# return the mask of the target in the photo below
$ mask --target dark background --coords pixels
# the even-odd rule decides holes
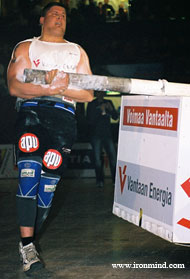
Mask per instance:
[[[65,38],[81,45],[86,51],[89,57],[91,66],[94,74],[112,75],[108,72],[102,71],[102,66],[109,65],[145,64],[158,63],[162,65],[162,71],[156,79],[165,79],[172,82],[176,82],[189,83],[190,77],[190,42],[189,38],[190,30],[190,11],[188,8],[188,1],[183,0],[179,1],[161,0],[132,0],[130,8],[128,12],[117,9],[115,17],[104,20],[99,16],[93,14],[92,10],[88,9],[87,4],[85,8],[68,9],[67,28]],[[0,144],[14,143],[14,125],[16,117],[16,111],[14,110],[15,98],[9,96],[6,84],[6,70],[14,47],[17,42],[31,37],[40,35],[39,16],[42,1],[32,0],[5,1],[1,0],[0,32],[1,36],[0,53],[0,68],[1,78],[0,85],[0,126],[1,130],[0,137]],[[80,107],[77,115],[80,119],[84,119],[85,113],[84,107]],[[138,78],[144,77],[144,72],[138,74]],[[79,139],[87,138],[80,135],[81,131],[79,131]],[[83,129],[82,133],[84,133],[84,125]]]

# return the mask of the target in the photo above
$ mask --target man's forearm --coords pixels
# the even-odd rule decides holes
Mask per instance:
[[[66,97],[70,98],[76,102],[91,102],[93,99],[93,90],[74,89],[65,89],[67,90],[63,91],[62,95]]]

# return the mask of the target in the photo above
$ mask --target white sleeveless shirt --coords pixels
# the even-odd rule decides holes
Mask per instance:
[[[29,57],[31,61],[32,65],[32,69],[46,70],[48,71],[53,69],[57,69],[61,71],[67,72],[74,73],[76,72],[76,68],[79,62],[80,58],[80,50],[78,46],[78,45],[69,42],[63,43],[57,43],[51,42],[41,41],[37,38],[34,38],[31,43],[30,47],[29,48]]]
[[[72,73],[75,73],[76,71],[77,66],[80,60],[80,50],[78,45],[77,44],[66,41],[65,43],[58,43],[42,41],[39,40],[39,37],[27,40],[24,41],[31,41],[31,43],[29,49],[29,57],[32,65],[31,68],[33,69],[46,70],[48,71],[53,69],[57,69],[61,71]],[[60,102],[62,99],[64,102],[71,103],[75,106],[76,102],[67,97],[61,96]]]

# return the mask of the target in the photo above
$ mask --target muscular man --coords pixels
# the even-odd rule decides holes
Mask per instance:
[[[19,111],[16,127],[16,156],[19,173],[19,184],[16,198],[17,202],[18,220],[20,228],[21,240],[19,244],[19,250],[25,273],[43,265],[34,244],[34,237],[36,232],[38,232],[49,212],[56,187],[62,175],[66,162],[67,155],[70,153],[72,145],[76,137],[75,106],[76,102],[90,102],[93,98],[93,91],[74,88],[68,85],[68,76],[67,72],[91,74],[91,70],[86,52],[79,45],[69,42],[64,39],[66,24],[66,11],[64,5],[57,2],[51,2],[43,9],[40,21],[42,28],[41,36],[36,38],[26,40],[17,44],[13,52],[11,60],[8,67],[8,83],[10,94],[17,97],[17,107]],[[46,80],[47,84],[43,85],[24,82],[23,73],[25,68],[39,69],[49,71],[46,76]]]

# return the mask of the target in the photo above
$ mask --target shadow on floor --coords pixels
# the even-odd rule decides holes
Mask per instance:
[[[100,279],[151,278],[190,278],[190,267],[189,248],[170,243],[112,214],[112,210],[114,190],[110,179],[106,180],[105,187],[102,189],[97,188],[94,179],[67,179],[59,184],[55,195],[54,202],[51,212],[42,232],[39,237],[40,246],[42,250],[41,254],[46,264],[46,269],[42,271],[32,275],[32,278],[39,279]],[[23,273],[19,262],[18,249],[19,236],[16,221],[15,196],[17,184],[17,180],[1,180],[0,187],[0,224],[1,228],[0,233],[0,269],[1,279],[17,279],[28,278]]]

